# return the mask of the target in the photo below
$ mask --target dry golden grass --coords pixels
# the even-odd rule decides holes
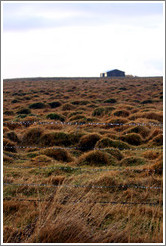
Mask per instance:
[[[4,232],[3,239],[5,243],[154,243],[163,243],[163,212],[162,205],[163,165],[162,148],[163,144],[162,125],[163,116],[162,111],[163,104],[162,99],[163,81],[161,77],[143,78],[125,77],[127,78],[70,78],[16,79],[4,81],[4,100],[3,104],[4,120],[4,168],[3,177],[4,185],[3,228]]]

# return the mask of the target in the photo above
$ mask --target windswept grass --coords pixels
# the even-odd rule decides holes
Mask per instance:
[[[3,180],[4,184],[3,191],[3,237],[4,243],[18,244],[23,243],[51,243],[56,244],[81,243],[94,244],[98,243],[119,244],[154,243],[158,244],[163,242],[163,155],[162,151],[163,143],[163,134],[162,127],[163,115],[162,111],[163,81],[160,77],[143,78],[129,76],[125,78],[38,78],[4,80],[4,111],[3,146],[4,150],[3,157]]]

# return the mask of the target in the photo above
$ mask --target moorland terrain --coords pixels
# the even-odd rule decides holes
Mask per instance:
[[[5,243],[159,243],[163,242],[163,145],[163,77],[142,78],[138,77],[127,77],[125,78],[53,78],[5,79],[3,87],[3,150],[3,227],[4,233],[3,238]]]

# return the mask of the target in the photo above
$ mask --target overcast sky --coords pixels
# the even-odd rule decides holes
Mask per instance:
[[[32,2],[20,1],[18,2],[2,2],[3,25],[2,48],[2,70],[3,78],[26,77],[30,77],[85,76],[100,76],[100,73],[107,70],[118,69],[126,72],[124,73],[140,76],[163,76],[164,44],[165,44],[164,37],[165,37],[164,30],[163,2],[158,1],[152,2],[141,2],[137,1],[133,2],[102,2],[41,2]]]

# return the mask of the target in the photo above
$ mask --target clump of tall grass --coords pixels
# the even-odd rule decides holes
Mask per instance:
[[[5,138],[3,140],[3,146],[5,151],[13,152],[17,152],[16,145],[15,143]]]
[[[143,153],[144,158],[151,160],[153,160],[159,157],[159,152],[154,151],[150,150],[146,151]]]
[[[69,117],[71,117],[77,115],[83,114],[83,111],[73,111],[75,112],[71,112],[69,115]]]
[[[51,108],[56,108],[61,106],[61,103],[59,101],[56,101],[48,103],[49,104]]]
[[[41,102],[36,102],[38,103],[34,103],[30,105],[29,104],[29,108],[34,109],[41,109],[45,108],[45,104]]]
[[[156,174],[160,174],[160,176],[163,172],[163,160],[162,156],[160,156],[155,160],[157,161],[153,164],[152,164],[150,168],[151,168],[153,171],[154,169]]]
[[[77,164],[78,165],[82,165],[99,166],[105,166],[109,165],[109,155],[106,153],[102,153],[104,152],[96,150],[94,151],[90,151],[81,155],[78,159]]]
[[[121,137],[122,140],[127,142],[129,144],[137,146],[142,144],[143,142],[143,140],[139,134],[135,133],[131,133],[129,134],[128,134],[124,136]]]
[[[146,162],[144,158],[135,157],[131,156],[133,157],[127,157],[121,160],[121,162],[119,164],[122,166],[133,166],[144,165]]]
[[[146,138],[150,133],[150,129],[144,126],[136,126],[132,128],[125,132],[128,133],[136,133],[140,134],[143,138]]]
[[[79,142],[78,147],[83,151],[87,151],[93,149],[96,143],[101,137],[99,134],[87,134],[89,135],[85,135],[81,137]]]
[[[143,104],[152,104],[154,102],[150,99],[146,99],[148,100],[144,100],[140,103]]]
[[[79,121],[83,122],[86,122],[86,117],[83,115],[78,115],[80,114],[73,116],[70,118],[70,121],[76,121],[81,122]]]
[[[127,123],[128,121],[129,120],[123,117],[115,117],[113,118],[109,121],[107,122],[110,123],[117,124],[117,125],[122,123],[123,124]],[[113,126],[114,128],[115,126],[116,125]],[[111,127],[111,126],[107,126],[110,127]]]
[[[145,113],[141,116],[144,118],[156,120],[160,122],[164,121],[163,120],[163,113],[147,112],[149,113]]]
[[[20,101],[20,99],[14,99],[10,102],[14,104],[15,103],[19,103]]]
[[[119,149],[111,148],[110,149],[108,148],[109,149],[104,150],[118,160],[122,160],[124,156],[123,155]]]
[[[17,135],[14,131],[9,131],[11,132],[7,132],[6,135],[8,139],[14,142],[20,143],[20,140]]]
[[[116,103],[118,101],[116,99],[112,98],[105,100],[104,103]]]
[[[4,110],[4,114],[9,116],[13,116],[14,114],[14,112],[10,110],[6,110],[5,112]]]
[[[65,121],[65,117],[59,114],[55,113],[50,113],[52,114],[48,114],[46,117],[47,119],[58,120],[64,122]]]
[[[51,131],[43,134],[40,139],[40,145],[43,146],[70,146],[78,143],[83,134],[81,133],[76,134],[74,133],[68,133],[55,131]]]
[[[68,103],[64,104],[63,103],[62,110],[64,111],[68,110],[72,110],[75,109],[75,106],[72,105]]]
[[[74,105],[86,105],[90,103],[89,101],[83,101],[85,100],[81,101],[77,100],[78,101],[72,101],[71,103]]]
[[[62,207],[62,206],[57,207],[55,204],[55,206],[51,208],[54,213],[53,215],[51,211],[51,215],[52,214],[51,218],[47,220],[41,228],[39,224],[35,225],[39,228],[38,232],[32,234],[32,236],[28,240],[29,242],[40,243],[71,243],[89,243],[93,242],[92,236],[89,234],[90,228],[87,228],[87,224],[83,218],[74,213],[71,214],[71,211],[69,210],[64,213],[61,213],[57,215],[57,211],[61,211]],[[54,223],[50,223],[53,219]],[[56,219],[55,217],[56,214]]]
[[[97,108],[93,111],[92,116],[104,116],[105,112],[105,109],[102,107],[98,107],[100,108]]]
[[[20,109],[18,112],[17,110],[17,114],[22,114],[20,115],[25,114],[26,115],[31,113],[31,110],[27,108],[24,108]]]
[[[106,148],[110,147],[122,149],[130,149],[130,145],[127,145],[129,144],[122,142],[124,141],[118,140],[113,140],[109,138],[105,137],[106,138],[103,138],[97,142],[95,147],[98,148]]]
[[[121,117],[128,117],[130,113],[126,110],[118,110],[114,112],[114,116]]]
[[[40,142],[40,139],[42,135],[44,130],[43,129],[43,128],[36,127],[32,127],[28,129],[23,136],[22,140],[22,144],[26,145],[30,145],[37,144]]]
[[[65,149],[59,149],[49,148],[45,150],[43,150],[43,154],[45,154],[45,155],[55,159],[56,160],[64,162],[70,162],[74,160],[74,159],[69,152]]]
[[[3,162],[6,163],[4,162],[8,163],[12,163],[14,161],[13,158],[10,157],[5,154],[3,156]]]
[[[144,118],[154,120],[161,122],[163,121],[163,114],[161,113],[150,112],[144,113],[138,112],[140,113],[136,113],[130,116],[129,119],[131,120],[135,120],[139,118]]]
[[[163,136],[164,135],[160,134],[158,135],[152,139],[149,143],[151,146],[162,146],[163,144]]]
[[[107,106],[109,107],[99,107],[95,109],[94,110],[92,114],[92,116],[103,116],[111,113],[115,108],[116,107]]]

